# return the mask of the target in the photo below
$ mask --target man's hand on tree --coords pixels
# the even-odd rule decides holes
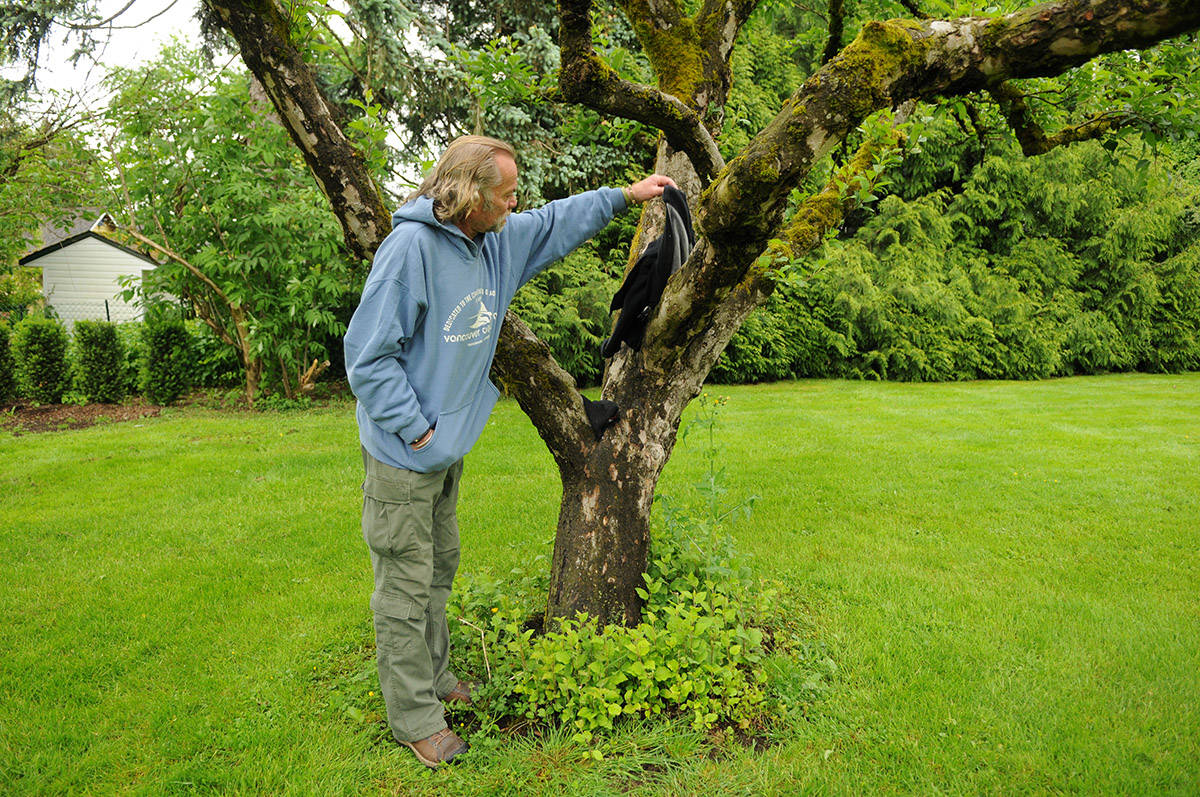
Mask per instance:
[[[660,196],[666,186],[677,187],[674,181],[669,177],[659,174],[654,174],[626,188],[626,199],[639,204]]]

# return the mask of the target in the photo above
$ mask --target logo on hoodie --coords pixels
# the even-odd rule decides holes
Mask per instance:
[[[443,326],[443,342],[447,344],[465,344],[469,346],[478,345],[488,340],[497,316],[496,312],[488,308],[487,304],[490,300],[495,307],[496,290],[480,288],[466,295],[455,307],[448,316]]]

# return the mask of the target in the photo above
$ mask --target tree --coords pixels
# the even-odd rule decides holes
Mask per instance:
[[[1200,231],[1195,222],[1200,203],[1200,184],[1175,171],[1138,158],[1141,141],[1136,136],[1125,146],[1134,156],[1114,157],[1098,141],[1057,148],[1038,158],[990,156],[973,170],[960,190],[942,189],[907,202],[895,193],[880,200],[874,214],[850,237],[827,240],[813,267],[804,269],[793,283],[780,286],[733,337],[709,377],[716,381],[751,381],[792,376],[914,380],[1023,379],[1118,371],[1194,370],[1200,366]]]
[[[680,3],[621,2],[657,77],[657,85],[638,85],[622,79],[594,52],[591,0],[561,0],[560,9],[561,94],[565,99],[611,115],[635,119],[663,131],[655,164],[695,197],[698,243],[687,265],[672,279],[648,328],[646,344],[640,352],[622,350],[608,366],[602,394],[622,407],[621,420],[597,442],[588,424],[577,387],[523,322],[508,315],[494,371],[532,419],[561,471],[563,494],[552,566],[549,618],[585,611],[607,622],[633,622],[641,615],[637,589],[646,564],[650,510],[657,479],[673,448],[681,414],[741,321],[769,296],[780,270],[811,252],[855,200],[855,187],[879,151],[894,143],[893,127],[882,123],[830,181],[787,215],[789,195],[821,160],[877,112],[909,102],[990,90],[1010,80],[1059,74],[1105,52],[1144,47],[1200,27],[1200,5],[1182,0],[1142,2],[1064,0],[1027,8],[999,18],[869,21],[850,44],[812,75],[728,165],[714,140],[730,85],[730,56],[755,3],[706,1],[690,16]],[[287,16],[270,0],[205,0],[205,6],[236,39],[246,65],[258,76],[339,216],[349,249],[366,259],[388,231],[387,214],[353,144],[345,137],[293,38]],[[655,213],[643,216],[643,228],[654,226]]]
[[[68,101],[58,101],[35,121],[31,120],[32,114],[18,105],[0,110],[0,275],[9,272],[19,258],[35,245],[39,227],[44,224],[68,226],[83,207],[94,207],[102,195],[102,170],[95,155],[78,129],[81,119],[78,108]]]
[[[596,441],[574,382],[518,317],[507,315],[494,371],[537,427],[561,471],[563,494],[552,565],[549,619],[585,610],[605,622],[634,622],[642,606],[636,592],[646,565],[651,504],[659,474],[673,451],[681,414],[742,320],[769,297],[779,276],[803,260],[863,194],[880,153],[893,149],[901,133],[889,117],[894,108],[902,118],[910,103],[1002,89],[1008,81],[1058,75],[1104,53],[1143,48],[1200,27],[1200,4],[1187,0],[1056,0],[995,17],[926,18],[913,0],[900,3],[919,18],[864,22],[851,42],[841,49],[844,4],[830,3],[831,31],[818,68],[727,164],[717,142],[731,85],[731,60],[741,31],[758,4],[755,0],[702,0],[692,3],[619,0],[653,72],[654,84],[636,83],[616,72],[594,47],[592,0],[559,0],[560,98],[610,116],[630,118],[662,131],[655,168],[674,177],[694,200],[698,240],[689,262],[672,278],[648,328],[643,349],[618,353],[607,367],[602,394],[622,407],[621,420]],[[303,49],[311,42],[307,12],[324,6],[257,0],[204,0],[204,7],[236,41],[246,66],[257,76],[340,220],[347,248],[365,262],[390,229],[390,216],[360,150],[341,128],[337,107],[325,96]],[[850,138],[857,144],[808,195],[790,199]],[[637,240],[647,241],[662,215],[649,208]]]
[[[338,312],[351,292],[348,267],[334,220],[282,128],[270,117],[268,105],[254,97],[251,77],[235,69],[205,75],[200,57],[178,44],[164,48],[156,61],[135,70],[115,70],[109,78],[117,93],[108,111],[111,154],[132,236],[164,260],[145,288],[185,299],[219,340],[236,349],[244,367],[246,400],[253,403],[262,384],[280,388],[289,399],[305,391],[328,363],[325,342],[344,335],[345,324]]]

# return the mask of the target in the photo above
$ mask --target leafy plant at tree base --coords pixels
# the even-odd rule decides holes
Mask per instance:
[[[42,317],[28,316],[16,325],[12,338],[12,346],[16,364],[17,383],[20,393],[40,403],[60,403],[64,393],[70,386],[70,370],[67,358],[68,336],[64,327],[58,320]]]
[[[190,337],[183,321],[158,319],[146,323],[143,334],[146,352],[142,371],[141,388],[147,400],[155,404],[170,405],[189,390],[191,385],[191,373],[194,366],[194,354]]]
[[[536,560],[500,582],[459,578],[448,611],[457,666],[481,683],[476,694],[476,713],[486,724],[519,718],[565,726],[577,741],[586,743],[624,718],[678,717],[698,731],[725,726],[752,733],[823,693],[836,668],[823,652],[811,646],[801,651],[786,622],[776,614],[777,589],[761,584],[741,560],[722,524],[748,504],[726,507],[720,498],[725,492],[713,435],[723,400],[703,398],[697,418],[686,429],[705,435],[707,471],[697,489],[704,503],[696,514],[667,506],[651,544],[651,562],[638,593],[646,603],[642,622],[634,626],[600,626],[585,614],[563,620],[540,636],[528,618],[541,615],[537,606],[546,589],[543,563]],[[800,663],[786,663],[793,649],[802,653]],[[775,690],[769,675],[777,677],[784,689]]]
[[[115,325],[109,322],[93,321],[78,321],[74,327],[75,352],[80,388],[88,401],[106,403],[117,403],[126,395],[125,358]]]
[[[0,321],[0,404],[5,403],[16,397],[17,389],[15,364],[10,345],[10,329],[7,323]]]
[[[713,575],[738,568],[728,559],[689,556],[687,550],[700,528],[677,523],[654,537],[655,554],[644,584],[648,607],[639,625],[598,627],[594,619],[582,615],[561,621],[553,630],[537,636],[527,619],[541,613],[536,603],[544,597],[545,581],[517,571],[502,583],[461,578],[451,599],[452,648],[462,671],[481,682],[475,696],[483,722],[496,723],[517,718],[565,725],[579,741],[590,741],[596,733],[611,730],[622,717],[682,717],[697,731],[728,724],[746,731],[760,727],[782,707],[771,695],[762,666],[767,653],[765,632],[754,624],[763,621],[768,593],[754,590],[752,581]]]

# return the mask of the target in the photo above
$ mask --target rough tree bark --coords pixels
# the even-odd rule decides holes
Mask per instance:
[[[646,566],[650,508],[658,478],[674,447],[681,414],[744,318],[770,295],[777,264],[802,259],[841,218],[850,200],[832,183],[805,201],[785,227],[782,221],[786,197],[816,163],[875,111],[913,101],[996,89],[1008,79],[1058,74],[1104,52],[1141,47],[1200,27],[1200,4],[1192,0],[1059,0],[996,18],[868,22],[855,40],[821,67],[735,159],[725,165],[714,140],[730,83],[729,60],[738,32],[758,0],[707,0],[689,17],[678,0],[620,0],[659,79],[656,86],[634,85],[619,78],[591,49],[591,0],[560,0],[561,91],[565,98],[607,113],[638,119],[663,131],[657,168],[677,179],[694,201],[699,238],[689,262],[672,278],[648,327],[643,350],[618,352],[606,371],[602,393],[621,407],[620,421],[596,441],[584,417],[582,399],[569,375],[553,361],[547,346],[510,312],[503,327],[494,373],[532,419],[560,469],[563,492],[553,560],[548,619],[586,611],[603,622],[636,622],[642,607],[635,591]],[[203,0],[239,43],[245,62],[262,83],[341,219],[351,250],[367,258],[389,229],[388,212],[289,36],[287,17],[274,0]],[[841,184],[871,164],[872,149],[866,145],[844,169]],[[635,245],[649,241],[660,214],[645,212]]]

